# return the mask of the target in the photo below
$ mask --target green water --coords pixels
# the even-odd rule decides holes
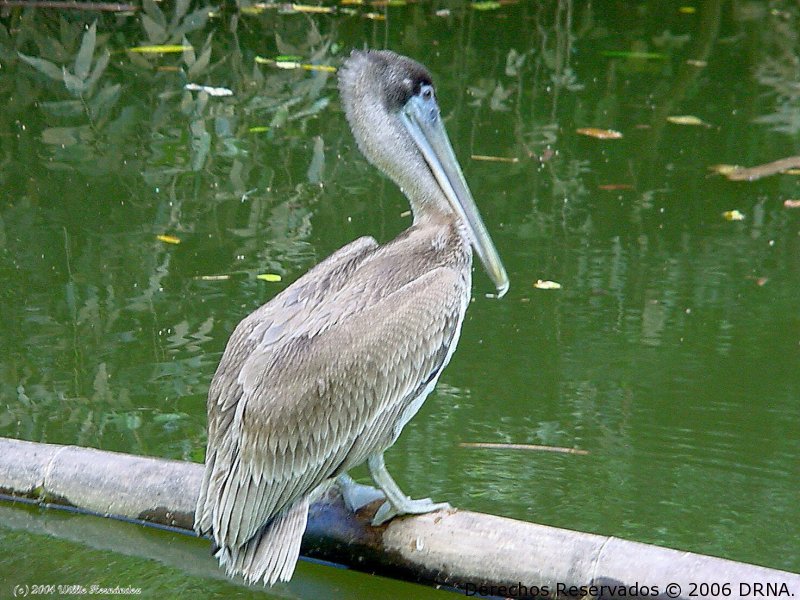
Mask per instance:
[[[297,62],[337,65],[351,48],[386,47],[414,57],[431,68],[452,143],[511,278],[511,290],[501,301],[487,298],[492,283],[478,270],[460,345],[439,386],[387,456],[388,468],[408,494],[450,501],[454,506],[800,571],[800,210],[783,206],[800,195],[798,175],[777,175],[752,182],[732,182],[707,170],[718,163],[752,166],[799,153],[800,10],[792,2],[694,3],[694,13],[663,2],[573,4],[565,2],[520,3],[482,12],[467,4],[439,2],[323,15],[223,11],[207,19],[205,11],[174,17],[172,4],[149,16],[11,9],[0,14],[0,204],[0,436],[202,461],[205,442],[205,392],[226,341],[237,322],[330,253],[362,234],[388,241],[410,223],[404,197],[359,155],[340,110],[334,74],[256,64],[256,56],[297,55]],[[145,596],[256,596],[197,567],[209,560],[207,543],[164,532],[4,505],[0,525],[0,581],[13,583],[140,586]],[[303,562],[292,584],[272,590],[276,597],[443,597],[443,592]],[[575,446],[589,455],[465,448],[462,441]],[[130,46],[181,42],[184,34],[193,52],[157,55],[125,53]],[[18,52],[68,68],[67,84],[19,58]],[[230,88],[234,95],[214,98],[182,89],[187,82]],[[76,60],[87,25],[98,19],[94,52]],[[604,141],[575,133],[582,126],[621,131],[622,139]],[[707,125],[680,125],[666,119],[694,115]],[[539,279],[560,282],[559,290],[535,289]],[[277,284],[255,278],[265,272],[283,277]],[[745,219],[729,221],[721,214],[733,209]],[[179,245],[158,240],[162,234],[178,237]]]

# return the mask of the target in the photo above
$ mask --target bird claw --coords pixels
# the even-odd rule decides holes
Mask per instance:
[[[378,510],[374,516],[371,524],[374,526],[382,525],[396,516],[401,516],[407,514],[423,514],[439,510],[448,510],[452,508],[448,502],[435,503],[429,498],[413,500],[409,499],[400,506],[398,508],[388,501],[383,504]]]

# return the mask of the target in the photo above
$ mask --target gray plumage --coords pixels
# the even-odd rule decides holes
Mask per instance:
[[[200,534],[210,533],[229,574],[242,574],[249,582],[289,580],[294,570],[306,524],[310,494],[370,458],[370,466],[386,476],[381,453],[392,444],[432,388],[455,348],[471,289],[471,238],[466,225],[453,213],[425,159],[395,117],[412,95],[431,82],[426,70],[412,60],[387,52],[354,52],[340,71],[340,91],[349,123],[364,154],[403,188],[412,204],[415,224],[383,247],[370,237],[360,238],[337,251],[239,323],[229,340],[211,384],[208,397],[208,443],[205,472],[195,517],[195,527]],[[398,501],[398,514],[431,510],[440,504],[413,511],[404,501]]]

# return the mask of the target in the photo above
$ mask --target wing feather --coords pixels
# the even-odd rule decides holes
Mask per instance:
[[[269,355],[269,345],[280,341],[279,331],[283,330],[284,325],[321,301],[365,259],[379,247],[372,237],[362,237],[349,244],[315,266],[272,300],[243,319],[232,334],[210,386],[208,401],[208,447],[206,455],[206,465],[195,516],[195,528],[201,534],[211,531],[220,498],[221,489],[231,470],[238,451],[236,436],[230,434],[238,405],[242,399],[242,389],[237,380],[242,364],[251,356],[258,344],[256,333],[260,332],[267,342],[263,343],[262,354]],[[274,332],[268,329],[274,324]]]
[[[207,466],[206,502],[214,505],[209,523],[219,546],[237,547],[243,544],[274,516],[336,474],[364,461],[369,455],[390,445],[396,434],[394,429],[400,414],[425,384],[441,370],[465,308],[465,279],[456,271],[442,266],[413,281],[356,314],[338,316],[337,325],[302,336],[287,331],[267,345],[255,344],[247,356],[235,351],[241,370],[236,374],[228,360],[224,372],[237,383],[217,386],[236,398],[217,398],[214,431],[209,437],[209,454],[214,464]],[[218,468],[230,470],[224,479],[213,475]],[[341,292],[336,302],[348,301]]]

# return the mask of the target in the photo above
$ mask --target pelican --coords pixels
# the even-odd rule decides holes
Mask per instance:
[[[421,64],[389,51],[354,51],[339,70],[339,87],[345,114],[359,147],[368,160],[392,179],[409,198],[414,223],[394,240],[380,246],[372,237],[361,237],[331,255],[239,323],[228,342],[210,386],[208,397],[208,439],[204,476],[195,514],[196,532],[211,535],[217,556],[229,575],[241,574],[249,583],[263,581],[265,585],[290,580],[297,562],[311,498],[336,480],[347,483],[347,471],[365,462],[385,501],[372,520],[375,526],[397,515],[419,514],[450,507],[427,499],[410,500],[387,473],[383,455],[418,410],[453,354],[470,297],[472,250],[476,252],[501,297],[508,288],[508,277],[475,205],[444,128],[431,77]]]

